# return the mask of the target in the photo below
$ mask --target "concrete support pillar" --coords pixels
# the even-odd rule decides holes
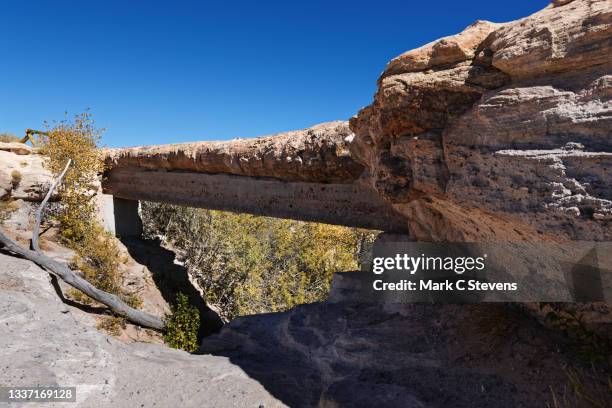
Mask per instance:
[[[99,205],[101,220],[105,230],[118,237],[137,237],[141,236],[143,231],[142,222],[139,215],[139,202],[134,200],[128,200],[115,197],[111,195],[104,194],[100,196]]]
[[[141,237],[143,230],[142,222],[139,214],[139,202],[137,201],[122,199],[114,197],[113,200],[115,220],[115,235],[118,237]]]

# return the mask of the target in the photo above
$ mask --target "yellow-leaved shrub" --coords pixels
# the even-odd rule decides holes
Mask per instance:
[[[72,163],[59,188],[62,206],[58,219],[61,225],[61,234],[68,242],[77,243],[85,239],[96,219],[96,210],[94,196],[97,189],[98,175],[104,170],[104,163],[101,151],[97,148],[101,135],[101,130],[97,129],[91,116],[88,112],[75,116],[73,120],[65,119],[56,123],[47,130],[48,135],[43,135],[41,152],[49,158],[47,165],[54,175],[59,175],[70,158]]]
[[[60,205],[57,217],[63,242],[78,254],[72,265],[82,272],[85,278],[96,287],[119,296],[130,305],[137,307],[142,303],[137,296],[126,292],[123,287],[123,279],[120,269],[124,258],[114,237],[104,231],[103,227],[97,221],[95,195],[98,190],[98,176],[105,169],[102,153],[98,147],[102,131],[95,127],[95,123],[90,113],[86,112],[72,118],[68,118],[47,127],[47,135],[43,135],[39,141],[41,145],[41,153],[49,157],[45,164],[56,177],[62,172],[68,161],[73,160],[59,187]],[[73,293],[82,301],[91,302],[86,296]]]
[[[146,236],[161,236],[182,254],[185,264],[204,291],[208,303],[217,307],[226,319],[241,315],[285,310],[296,305],[323,300],[327,295],[334,272],[355,270],[359,268],[359,255],[365,246],[371,245],[377,233],[352,228],[274,218],[149,203],[142,203],[142,213]]]

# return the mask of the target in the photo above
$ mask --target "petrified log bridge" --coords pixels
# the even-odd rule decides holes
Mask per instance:
[[[346,122],[330,122],[312,128],[253,139],[241,139],[225,142],[205,142],[110,150],[107,154],[109,169],[104,182],[104,193],[114,196],[114,213],[122,218],[116,222],[117,234],[129,234],[139,229],[134,220],[134,206],[129,203],[142,200],[308,221],[312,221],[390,231],[403,231],[405,227],[400,218],[371,185],[365,183],[361,177],[365,168],[352,159],[347,147],[353,136]]]
[[[560,239],[599,241],[612,241],[612,104],[612,8],[610,0],[560,0],[526,18],[504,24],[477,21],[462,32],[409,51],[391,60],[379,79],[373,102],[346,122],[327,123],[309,129],[255,139],[216,143],[197,143],[115,150],[108,153],[109,174],[104,188],[120,199],[149,200],[393,231],[408,231],[412,239],[427,241],[475,242],[515,242]]]

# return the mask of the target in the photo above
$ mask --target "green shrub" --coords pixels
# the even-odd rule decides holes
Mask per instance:
[[[175,304],[171,306],[171,313],[165,316],[165,321],[166,327],[163,337],[165,342],[171,347],[184,350],[190,352],[196,351],[198,347],[198,332],[200,324],[200,315],[196,307],[190,305],[188,297],[182,293],[178,293]]]

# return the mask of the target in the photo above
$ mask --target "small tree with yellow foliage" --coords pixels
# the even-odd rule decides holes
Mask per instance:
[[[46,165],[56,177],[64,168],[68,160],[72,160],[71,165],[63,179],[59,189],[60,201],[60,209],[57,218],[59,222],[61,236],[65,244],[79,254],[72,264],[81,271],[89,282],[100,289],[117,295],[130,305],[137,308],[141,302],[137,297],[124,291],[120,267],[124,259],[114,238],[107,233],[97,221],[95,196],[98,189],[98,176],[104,169],[103,155],[98,146],[103,130],[95,128],[95,123],[90,113],[86,112],[47,126],[47,133],[41,136],[41,152],[48,157]],[[82,301],[89,302],[89,299],[77,291],[72,291],[72,295]]]
[[[42,153],[48,156],[47,166],[56,175],[62,171],[69,159],[72,159],[72,163],[64,178],[59,190],[61,198],[61,211],[58,218],[60,222],[62,237],[69,242],[76,244],[84,240],[95,224],[96,206],[93,198],[97,188],[97,178],[104,168],[104,162],[101,152],[97,147],[103,130],[96,129],[94,121],[90,113],[86,112],[75,116],[73,120],[66,118],[48,128],[47,135],[42,135]]]

